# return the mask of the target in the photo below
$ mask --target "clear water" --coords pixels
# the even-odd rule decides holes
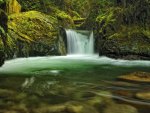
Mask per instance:
[[[139,113],[149,113],[150,107],[150,103],[148,100],[144,100],[138,99],[131,95],[137,92],[142,91],[150,91],[149,84],[131,84],[130,86],[121,84],[118,83],[116,78],[121,75],[127,74],[132,72],[139,71],[150,72],[150,61],[136,61],[120,60],[116,60],[105,57],[98,57],[97,55],[93,56],[75,55],[70,55],[66,56],[42,57],[20,58],[7,61],[0,69],[0,95],[1,98],[0,103],[1,110],[5,111],[11,110],[15,110],[14,106],[22,110],[26,108],[28,110],[25,112],[33,113],[33,109],[41,108],[41,110],[43,106],[49,106],[58,105],[73,101],[82,103],[86,103],[94,97],[106,99],[109,99],[116,103],[122,103],[134,106],[139,110]],[[63,111],[58,113],[65,113]],[[5,92],[5,96],[3,93],[1,92]],[[5,89],[6,91],[1,91]],[[19,106],[24,106],[23,108]],[[101,112],[101,109],[98,111]]]

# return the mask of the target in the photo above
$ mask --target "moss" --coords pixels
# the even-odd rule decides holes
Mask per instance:
[[[65,28],[74,28],[74,25],[72,17],[64,12],[63,11],[57,10],[56,15],[57,18],[61,26]]]
[[[34,11],[30,11],[28,12],[24,12],[22,13],[9,15],[8,28],[8,40],[7,40],[9,48],[8,50],[10,54],[8,55],[12,57],[15,53],[18,56],[22,57],[30,55],[31,56],[40,55],[44,55],[55,54],[55,55],[59,53],[57,47],[58,36],[58,32],[57,28],[58,24],[57,18],[54,17],[49,15],[46,15],[40,12]],[[66,17],[64,16],[63,16],[64,18]]]
[[[150,29],[149,25],[150,21],[147,19],[150,15],[148,12],[149,8],[147,4],[148,4],[146,0],[143,1],[139,0],[134,4],[128,2],[130,1],[125,1],[128,3],[121,5],[113,6],[108,8],[104,11],[100,12],[95,19],[95,23],[93,25],[96,30],[95,35],[98,41],[97,42],[98,48],[101,55],[108,55],[108,56],[113,54],[113,57],[116,56],[120,57],[125,55],[129,55],[138,56],[139,58],[146,59],[150,58],[150,32],[149,34]],[[94,22],[94,18],[90,21],[90,22]]]
[[[19,13],[21,10],[21,6],[18,2],[17,0],[6,0],[6,9],[5,9],[7,13],[8,14]]]
[[[59,11],[57,15],[59,17],[57,18],[64,19],[71,19],[71,17],[69,15],[62,11],[61,12]]]
[[[9,18],[8,28],[13,31],[17,33],[16,34],[20,36],[22,39],[19,40],[26,41],[30,41],[28,42],[35,40],[39,38],[42,38],[46,36],[48,37],[52,37],[52,34],[48,31],[54,31],[54,29],[53,24],[57,24],[57,20],[54,18],[50,16],[45,15],[39,12],[33,11],[29,11],[31,12],[22,13],[15,15],[17,14],[10,15]]]

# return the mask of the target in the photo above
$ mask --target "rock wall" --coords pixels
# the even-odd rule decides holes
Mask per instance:
[[[6,45],[6,37],[7,33],[6,35],[7,31],[7,19],[8,21],[6,13],[1,9],[0,10],[0,66],[4,63],[5,57],[5,50],[4,49]]]
[[[135,0],[137,1],[131,0],[116,0],[115,2],[111,2],[103,0],[105,1],[103,3],[105,7],[104,8],[102,4],[96,7],[92,10],[91,11],[90,15],[85,22],[83,28],[89,29],[93,29],[96,39],[96,48],[100,55],[104,55],[115,58],[132,59],[145,59],[149,60],[150,58],[150,19],[149,21],[150,15],[150,2],[147,0]]]
[[[19,57],[37,56],[54,55],[61,55],[66,54],[65,50],[61,50],[65,47],[62,47],[63,45],[64,44],[60,45],[59,42],[60,41],[58,37],[58,23],[57,19],[39,12],[37,11],[28,11],[30,12],[25,12],[17,14],[14,14],[9,16],[8,27],[8,33],[9,37],[8,38],[12,43],[9,44],[10,55],[7,57],[14,57],[12,56]],[[59,47],[58,45],[59,43]]]

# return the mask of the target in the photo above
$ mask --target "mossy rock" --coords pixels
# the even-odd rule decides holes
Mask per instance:
[[[4,44],[6,44],[6,39],[7,25],[7,21],[8,19],[6,14],[1,8],[0,11],[0,66],[3,65],[5,59],[5,55],[4,50],[5,49]]]
[[[0,47],[0,66],[2,66],[4,64],[4,60],[5,60],[5,53],[4,53],[4,49],[1,49],[1,47]],[[1,46],[1,45],[0,45]]]
[[[100,55],[105,55],[110,57],[128,59],[144,59],[149,60],[150,58],[150,32],[149,34],[150,29],[149,22],[150,22],[147,18],[149,17],[149,13],[144,13],[146,14],[142,15],[141,16],[142,10],[148,11],[149,9],[148,5],[145,5],[145,7],[140,7],[140,0],[139,1],[139,2],[134,5],[129,3],[130,7],[125,6],[127,7],[118,6],[109,8],[105,13],[101,14],[98,15],[96,19],[96,29],[97,27],[96,33],[95,31],[97,41],[98,49]],[[143,1],[141,4],[145,4],[146,2],[147,1]],[[139,10],[140,14],[136,12]],[[133,9],[137,8],[136,9],[136,10]]]
[[[59,50],[57,45],[59,40],[58,37],[58,23],[57,19],[51,16],[43,14],[43,13],[36,11],[31,11],[27,12],[23,12],[23,13],[9,15],[8,28],[8,37],[10,44],[8,44],[12,50],[16,55],[20,57],[27,56],[36,56],[41,55],[39,56],[47,55],[51,55],[66,54],[64,53],[60,53],[62,52],[57,50]]]

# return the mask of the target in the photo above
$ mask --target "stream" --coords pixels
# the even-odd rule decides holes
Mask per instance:
[[[132,106],[137,109],[138,113],[149,113],[150,109],[150,101],[136,98],[135,96],[137,92],[145,91],[150,91],[150,84],[129,83],[125,82],[121,82],[117,80],[117,76],[124,75],[134,72],[141,71],[146,72],[150,72],[150,61],[134,60],[135,61],[123,60],[117,60],[105,57],[99,57],[96,55],[70,55],[66,56],[56,56],[19,58],[11,60],[6,61],[4,65],[0,69],[0,108],[0,112],[6,112],[15,111],[15,113],[47,113],[47,111],[51,113],[92,113],[100,112],[109,113],[109,108],[115,113],[115,109],[106,106],[118,106],[122,104],[122,106],[130,105],[126,107],[133,110]],[[70,111],[76,107],[62,109],[61,105],[65,107],[69,105],[72,106],[81,106],[86,109],[86,106],[90,106],[88,111],[85,110],[81,111]],[[129,112],[122,112],[123,113],[131,113]],[[91,112],[92,108],[95,110]],[[58,109],[53,109],[56,107]]]

